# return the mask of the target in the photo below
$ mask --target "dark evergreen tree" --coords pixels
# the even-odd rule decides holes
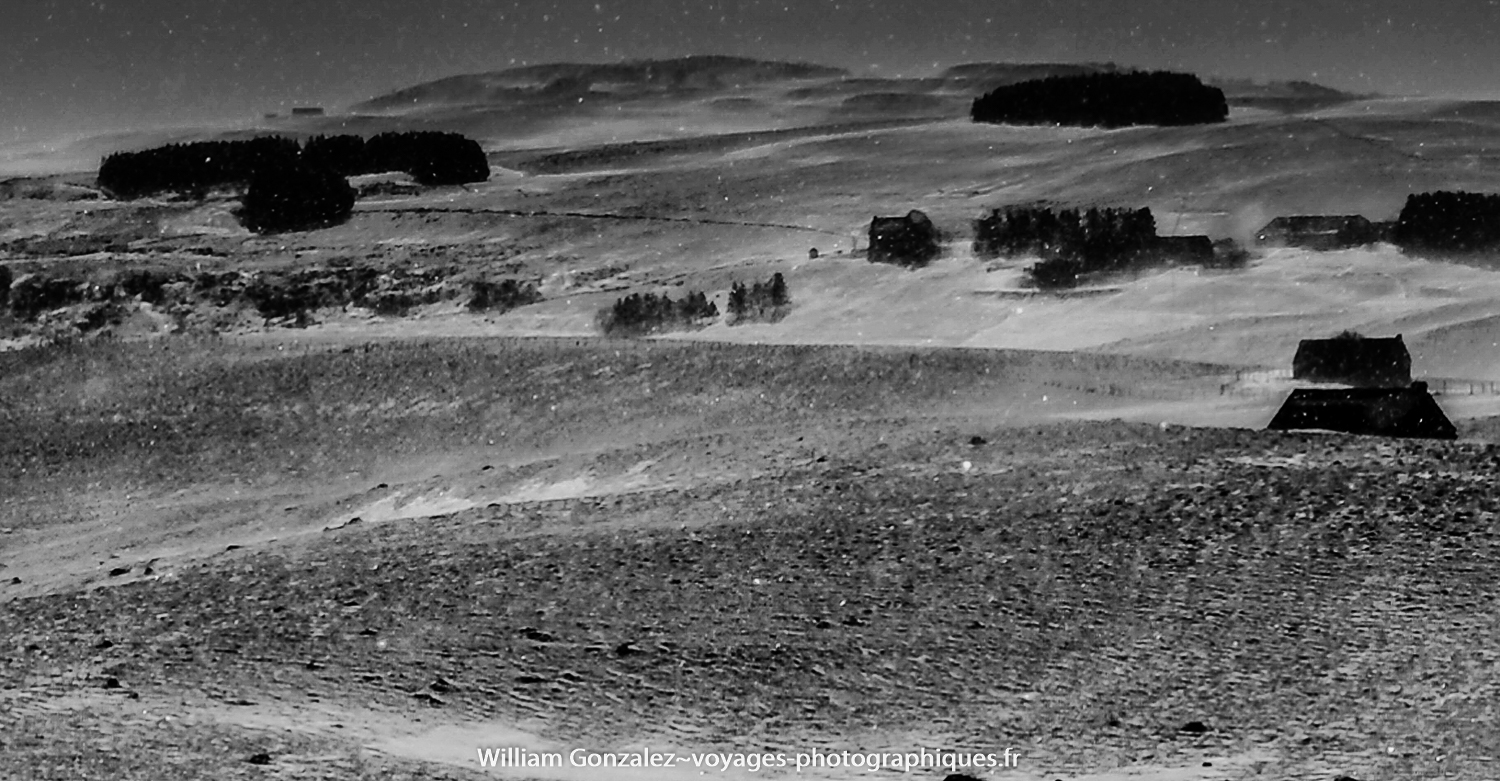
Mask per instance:
[[[729,316],[727,321],[729,325],[747,322],[765,321],[775,322],[786,314],[791,303],[785,280],[779,272],[766,281],[753,283],[749,288],[738,282],[732,283],[728,299]]]
[[[742,283],[733,282],[730,290],[727,307],[732,318],[738,319],[746,315],[748,307],[748,291]]]
[[[1148,209],[1108,209],[1090,208],[1082,212],[1072,209],[1057,211],[1044,207],[1017,206],[994,210],[975,222],[975,255],[986,258],[1036,255],[1045,262],[1032,268],[1032,277],[1040,286],[1053,287],[1073,284],[1081,274],[1120,270],[1146,259],[1157,242],[1154,218]]]
[[[370,163],[366,153],[366,142],[362,137],[353,135],[323,136],[310,137],[302,148],[300,158],[302,163],[310,167],[326,169],[347,177],[369,172]]]
[[[597,319],[601,330],[607,334],[639,335],[666,330],[695,327],[719,316],[718,308],[701,292],[690,292],[683,299],[676,301],[665,295],[647,294],[632,294],[616,301],[612,307],[600,311]]]
[[[777,272],[772,277],[769,288],[770,304],[774,307],[786,306],[790,301],[785,281],[781,273]]]
[[[13,282],[13,273],[9,267],[10,266],[0,265],[0,308],[4,308],[8,303]]]
[[[262,137],[239,141],[220,141],[173,144],[139,152],[111,154],[102,161],[98,176],[99,186],[117,197],[132,198],[168,191],[201,192],[210,187],[246,183],[259,169],[286,165],[295,161],[301,151],[294,140],[280,137]]]
[[[1055,257],[1039,262],[1026,270],[1037,286],[1045,289],[1074,287],[1083,271],[1083,265],[1078,260],[1062,257]]]
[[[411,133],[381,133],[369,139],[365,146],[366,168],[362,173],[375,173],[387,171],[406,171],[421,183],[429,185],[453,185],[487,180],[489,175],[488,161],[478,143],[459,134],[434,132],[415,132]]]
[[[293,164],[265,169],[256,174],[243,198],[238,217],[246,228],[257,233],[272,233],[312,229],[334,225],[347,220],[351,214],[355,198],[354,191],[343,177],[330,171]]]
[[[343,176],[404,170],[425,185],[458,184],[488,180],[488,160],[478,143],[459,134],[435,132],[381,133],[367,141],[356,135],[314,136],[301,148],[292,138],[266,137],[235,141],[218,141],[172,144],[139,152],[116,153],[103,158],[97,179],[100,186],[117,197],[132,198],[173,190],[200,194],[214,186],[247,184],[259,171],[284,167],[300,161],[306,166],[331,171]]]
[[[1394,243],[1407,251],[1466,254],[1500,249],[1500,195],[1463,192],[1438,191],[1409,196],[1400,214],[1392,236]]]

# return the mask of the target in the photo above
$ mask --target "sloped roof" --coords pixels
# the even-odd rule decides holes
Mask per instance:
[[[1268,426],[1268,430],[1317,429],[1356,434],[1395,437],[1456,439],[1456,429],[1422,382],[1403,388],[1297,389],[1291,394]]]

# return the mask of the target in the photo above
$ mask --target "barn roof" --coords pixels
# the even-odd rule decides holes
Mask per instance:
[[[1268,430],[1318,429],[1375,436],[1453,439],[1457,436],[1456,429],[1427,390],[1425,383],[1418,382],[1403,388],[1295,389],[1268,426]]]

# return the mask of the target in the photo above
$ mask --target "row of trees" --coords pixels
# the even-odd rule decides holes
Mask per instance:
[[[1014,206],[994,210],[974,222],[974,253],[983,258],[1035,254],[1044,258],[1061,257],[1076,258],[1091,266],[1104,267],[1117,263],[1149,248],[1156,237],[1156,224],[1150,209],[1099,208],[1054,210],[1038,206]]]
[[[1463,192],[1439,191],[1409,195],[1391,235],[1393,242],[1405,250],[1449,254],[1465,254],[1500,249],[1500,195]]]
[[[596,320],[601,331],[608,335],[638,335],[701,326],[719,317],[718,307],[703,293],[694,291],[675,301],[665,294],[658,295],[653,293],[633,294],[617,300],[614,305],[599,312]]]
[[[755,282],[749,288],[738,282],[732,283],[727,302],[728,315],[727,320],[729,325],[753,321],[774,322],[785,316],[791,302],[785,281],[778,271],[766,282]]]
[[[1017,206],[994,210],[975,222],[974,252],[977,256],[987,258],[1034,254],[1043,259],[1027,271],[1037,286],[1048,288],[1073,286],[1083,274],[1122,270],[1140,262],[1152,251],[1157,240],[1155,220],[1149,209],[1090,208],[1084,211],[1069,209],[1057,211],[1045,207]]]
[[[976,99],[971,106],[971,119],[976,122],[1029,125],[1043,124],[1085,126],[1112,128],[1137,125],[1157,125],[1172,126],[1222,122],[1228,117],[1228,103],[1221,89],[1204,85],[1195,75],[1163,71],[1137,72],[1110,72],[1051,77],[1002,86]]]
[[[201,194],[209,188],[249,182],[257,171],[292,166],[299,162],[300,148],[295,140],[283,137],[261,137],[246,140],[228,141],[212,141],[172,144],[137,152],[123,152],[107,155],[101,163],[98,175],[99,186],[116,197],[131,198],[172,191]]]
[[[460,184],[487,180],[489,175],[488,161],[478,143],[459,134],[426,131],[398,133],[380,133],[368,139],[355,135],[315,136],[308,140],[301,153],[302,162],[348,176],[395,171],[407,172],[424,185]]]
[[[264,137],[232,141],[213,141],[173,144],[137,152],[122,152],[106,156],[99,167],[98,185],[117,197],[131,198],[171,191],[201,193],[212,187],[249,184],[260,173],[300,168],[323,170],[342,176],[403,170],[425,185],[449,185],[487,180],[489,173],[488,162],[479,143],[456,133],[425,132],[382,133],[367,139],[354,135],[314,136],[304,146],[286,137]]]
[[[702,327],[717,319],[720,314],[717,306],[702,292],[694,291],[675,301],[665,294],[637,293],[616,300],[612,306],[599,311],[595,319],[602,333],[609,335],[637,336],[666,331]],[[789,311],[791,301],[785,278],[778,272],[765,282],[755,282],[748,286],[733,281],[728,295],[726,325],[733,325],[749,322],[776,322]]]

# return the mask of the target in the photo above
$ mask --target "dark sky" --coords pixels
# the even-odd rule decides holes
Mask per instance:
[[[1203,74],[1309,79],[1358,90],[1500,96],[1500,0],[920,0],[139,0],[6,0],[0,8],[0,142],[136,126],[255,116],[305,102],[337,106],[434,77],[549,61],[593,61],[715,53],[803,60],[843,66],[865,73],[917,75],[967,61],[1111,60],[1132,66],[1185,68]]]

